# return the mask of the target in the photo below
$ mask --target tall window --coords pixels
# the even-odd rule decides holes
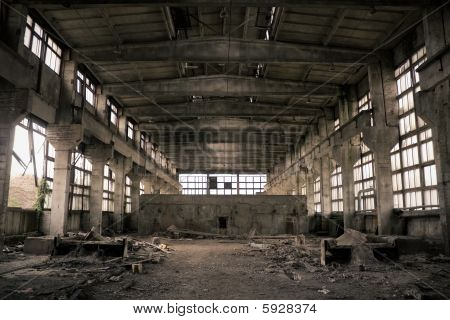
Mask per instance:
[[[29,115],[14,127],[14,143],[11,151],[12,155],[9,179],[10,179],[10,185],[8,197],[8,206],[12,207],[31,208],[35,205],[37,198],[37,189],[42,183],[47,182],[47,189],[50,193],[47,193],[44,205],[46,209],[50,207],[51,193],[53,186],[54,166],[54,149],[48,141],[46,131],[46,124],[42,121]]]
[[[394,71],[397,82],[397,98],[398,104],[400,141],[391,151],[392,178],[394,194],[394,204],[395,208],[407,208],[413,210],[433,209],[438,208],[439,202],[437,187],[437,180],[432,132],[428,125],[415,113],[415,108],[414,93],[420,91],[419,76],[417,69],[420,65],[426,61],[426,52],[425,48],[421,48],[410,58]]]
[[[375,194],[374,190],[375,186],[374,158],[373,154],[367,146],[361,141],[361,159],[357,161],[353,168],[354,174],[355,210],[360,212],[365,211],[371,211],[375,210]]]
[[[337,166],[335,170],[331,173],[331,196],[332,212],[343,212],[343,197],[342,176],[342,170],[340,166]]]
[[[72,180],[70,192],[70,210],[75,211],[89,211],[89,202],[91,181],[92,171],[92,165],[90,161],[86,157],[80,153],[74,152],[72,155]]]
[[[41,57],[43,37],[44,37],[44,31],[41,26],[34,21],[30,16],[27,16],[27,22],[24,37],[24,45],[32,51],[37,57]]]
[[[143,195],[145,193],[144,184],[141,182],[140,181],[139,188],[139,195]]]
[[[110,127],[117,128],[118,126],[118,109],[116,105],[112,100],[108,98],[106,102],[107,106],[108,116],[108,120]]]
[[[374,157],[373,153],[363,142],[363,133],[361,133],[360,156],[360,160],[358,160],[354,166],[354,182],[355,204],[355,209],[360,212],[365,211],[371,211],[375,210],[375,180]],[[369,110],[372,112],[373,108],[371,100],[371,95],[369,91],[358,100],[358,113]],[[371,126],[374,125],[373,113],[371,113]]]
[[[46,65],[58,74],[60,74],[61,65],[62,57],[62,50],[60,46],[44,31],[44,29],[29,16],[27,16],[27,20],[24,37],[24,45],[28,48],[39,58],[43,58]],[[41,53],[44,52],[44,55]]]
[[[130,119],[128,119],[127,122],[127,133],[126,131],[127,136],[127,140],[132,141],[134,141],[135,137],[135,123]]]
[[[83,72],[79,70],[77,71],[76,84],[76,92],[83,96],[84,100],[90,104],[90,105],[95,106],[95,97],[96,87],[91,77],[88,76]]]
[[[115,176],[114,172],[110,169],[109,165],[105,165],[104,168],[103,190],[103,194],[102,211],[107,212],[113,212],[114,210],[114,190]]]
[[[306,183],[304,184],[300,187],[300,195],[305,196],[306,196],[307,192]]]
[[[144,151],[146,150],[146,135],[143,133],[141,133],[140,136],[140,149]]]
[[[127,176],[126,175],[125,182],[125,213],[131,213],[131,198],[132,180]]]
[[[314,196],[314,207],[315,213],[321,213],[321,184],[320,177],[317,177],[314,182],[313,189],[314,193],[313,198]]]

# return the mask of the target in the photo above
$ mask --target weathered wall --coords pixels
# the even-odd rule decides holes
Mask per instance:
[[[407,219],[406,230],[406,235],[419,237],[431,239],[437,239],[442,240],[442,236],[441,227],[440,223],[439,216],[435,216],[431,217],[418,217],[411,219]]]
[[[273,235],[290,233],[295,234],[308,232],[308,224],[306,206],[306,197],[302,196],[219,196],[153,195],[142,195],[140,200],[141,206],[139,216],[139,234],[148,234],[159,231],[164,231],[172,224],[182,229],[190,229],[198,231],[217,233],[221,231],[233,235],[248,233],[252,228],[256,228],[257,234]],[[219,217],[227,217],[227,230],[219,230]]]
[[[37,213],[33,210],[25,210],[18,208],[8,208],[6,212],[5,219],[5,235],[17,235],[30,232],[38,231],[38,217]]]

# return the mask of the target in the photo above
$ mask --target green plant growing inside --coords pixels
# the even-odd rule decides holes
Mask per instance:
[[[39,186],[37,190],[37,198],[32,208],[36,210],[36,211],[39,216],[43,213],[45,205],[46,196],[50,194],[50,190],[47,182],[45,179],[41,179],[40,185]]]

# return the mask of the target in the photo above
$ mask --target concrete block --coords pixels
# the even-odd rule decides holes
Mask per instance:
[[[44,237],[29,237],[25,239],[24,246],[24,252],[29,254],[42,255],[48,255],[52,253],[54,249],[55,239],[55,237],[51,236],[46,236]]]

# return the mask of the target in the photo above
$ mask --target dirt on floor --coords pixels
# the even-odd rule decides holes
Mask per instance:
[[[450,261],[449,257],[419,255],[403,256],[395,262],[391,260],[360,266],[333,263],[326,266],[320,266],[320,237],[306,237],[306,244],[296,245],[292,239],[259,240],[256,245],[246,240],[192,239],[160,239],[170,253],[154,249],[153,258],[143,263],[142,273],[133,273],[130,265],[121,260],[95,255],[72,255],[48,257],[26,255],[19,251],[0,256],[0,298],[5,299],[206,299],[281,299],[285,300],[322,299],[445,299],[450,297]]]

